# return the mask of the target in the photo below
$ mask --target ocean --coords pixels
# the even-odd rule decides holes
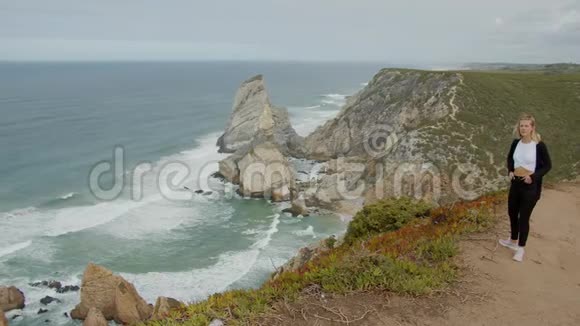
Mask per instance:
[[[30,282],[55,279],[66,285],[80,285],[83,270],[89,261],[102,265],[131,281],[147,302],[154,303],[157,296],[168,296],[187,302],[201,300],[213,293],[229,289],[259,287],[275,269],[294,255],[299,248],[345,230],[347,222],[335,215],[292,217],[280,211],[285,206],[260,199],[245,199],[237,195],[223,196],[218,192],[191,195],[187,200],[173,200],[160,196],[155,177],[145,177],[141,184],[144,191],[140,198],[131,197],[132,183],[127,183],[119,196],[112,200],[97,199],[89,189],[89,173],[98,163],[112,160],[115,147],[124,149],[122,175],[129,175],[145,162],[158,172],[170,162],[179,162],[190,170],[186,184],[190,189],[207,191],[207,177],[217,170],[217,162],[227,155],[217,153],[216,140],[224,129],[231,112],[234,95],[242,81],[257,74],[263,74],[272,104],[287,107],[295,130],[304,136],[337,114],[346,97],[360,89],[382,66],[378,64],[332,63],[211,62],[174,63],[0,63],[0,285],[15,285],[26,295],[26,308],[6,313],[12,325],[47,325],[81,325],[64,316],[81,300],[78,292],[59,294],[52,289],[33,287]],[[62,301],[43,306],[39,300],[48,295]],[[113,178],[105,176],[102,182],[106,186]],[[39,308],[48,309],[47,313],[37,314]]]

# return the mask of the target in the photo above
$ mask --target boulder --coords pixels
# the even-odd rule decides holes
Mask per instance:
[[[54,280],[48,281],[45,280],[45,281],[30,283],[31,286],[36,287],[47,287],[49,288],[58,290],[59,289],[62,287],[62,283],[58,281]]]
[[[291,203],[291,207],[284,209],[283,212],[287,212],[292,214],[292,216],[307,216],[309,215],[309,211],[306,205],[305,199],[303,194],[299,194],[301,195],[293,196]]]
[[[302,138],[296,134],[290,123],[288,113],[286,109],[273,106],[270,102],[262,75],[257,75],[243,82],[235,95],[232,112],[224,133],[218,140],[219,151],[225,153],[233,153],[258,141],[263,135],[258,131],[266,127],[273,131],[273,139],[280,147],[285,154],[292,152],[299,152],[301,149]],[[271,118],[264,120],[264,116]]]
[[[151,319],[154,320],[158,320],[164,318],[168,314],[170,310],[178,308],[184,305],[179,301],[175,299],[166,297],[159,297],[156,301]]]
[[[33,283],[29,283],[30,286],[37,287],[46,287],[52,289],[53,289],[58,293],[64,293],[73,291],[77,291],[80,289],[79,286],[73,285],[69,285],[63,286],[61,282],[54,280],[48,281],[44,280],[44,281],[35,282]]]
[[[94,307],[91,307],[86,318],[83,323],[83,326],[108,326],[108,322],[100,311]]]
[[[74,291],[75,292],[80,290],[80,287],[75,285],[68,285],[61,287],[56,290],[57,293],[63,293],[70,292]]]
[[[25,299],[24,294],[20,290],[13,286],[8,287],[0,287],[0,308],[4,311],[9,311],[15,309],[21,309],[25,307]]]
[[[1,308],[0,311],[0,326],[8,326],[8,322],[6,318],[3,310]]]
[[[240,191],[244,196],[253,197],[263,197],[271,199],[273,201],[283,201],[291,199],[291,189],[293,189],[295,180],[292,169],[289,164],[286,158],[279,149],[277,145],[271,142],[261,143],[247,152],[237,164],[240,172],[239,179]]]
[[[145,302],[142,297],[138,294],[134,286],[119,276],[115,275],[109,270],[101,266],[89,263],[84,273],[81,288],[81,301],[71,312],[71,317],[75,319],[85,319],[91,307],[97,308],[107,320],[114,320],[118,323],[128,324],[146,320],[150,317],[153,307]]]
[[[51,303],[52,302],[61,303],[61,301],[59,299],[48,296],[43,297],[45,298],[40,299],[40,303],[44,305],[47,305]]]
[[[226,180],[234,184],[239,184],[239,177],[240,173],[237,162],[243,157],[239,154],[234,154],[222,160],[218,163],[219,171],[218,173]]]

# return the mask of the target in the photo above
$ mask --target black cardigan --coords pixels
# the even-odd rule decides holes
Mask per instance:
[[[541,194],[542,186],[542,179],[544,175],[548,173],[552,167],[551,160],[548,152],[547,147],[544,142],[540,141],[536,146],[536,164],[534,173],[531,176],[532,180],[532,184],[536,184],[537,190],[537,199],[539,199]],[[508,173],[514,171],[514,161],[513,156],[518,143],[521,139],[514,139],[511,145],[510,150],[508,154],[507,161]]]

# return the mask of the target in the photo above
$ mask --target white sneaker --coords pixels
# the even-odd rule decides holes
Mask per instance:
[[[518,249],[518,245],[512,242],[511,239],[506,239],[508,240],[502,239],[500,239],[499,242],[499,244],[505,247],[509,248],[513,250],[517,250]]]
[[[525,251],[523,247],[518,247],[513,257],[513,260],[520,262],[522,262]]]

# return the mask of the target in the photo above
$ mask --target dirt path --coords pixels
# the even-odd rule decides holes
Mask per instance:
[[[466,265],[476,272],[476,275],[465,277],[475,281],[474,290],[481,293],[489,292],[489,299],[481,304],[467,304],[454,307],[447,314],[431,325],[580,325],[580,185],[566,185],[562,184],[553,189],[545,189],[532,215],[531,231],[524,262],[519,263],[512,261],[512,251],[502,247],[496,248],[495,239],[483,241],[467,241],[463,244],[462,257]],[[498,237],[506,237],[510,227],[506,215],[495,231]],[[484,256],[491,259],[480,259]]]
[[[545,188],[532,216],[531,232],[524,262],[519,263],[512,260],[513,251],[496,245],[497,239],[508,235],[509,225],[505,206],[497,209],[500,221],[494,229],[485,234],[477,235],[461,243],[461,253],[457,259],[463,271],[460,280],[451,288],[426,298],[417,299],[380,293],[327,298],[315,294],[299,304],[281,305],[277,309],[282,313],[266,324],[285,325],[430,325],[436,326],[451,325],[488,325],[492,326],[521,325],[580,325],[580,183],[570,184],[561,184],[553,188]]]

